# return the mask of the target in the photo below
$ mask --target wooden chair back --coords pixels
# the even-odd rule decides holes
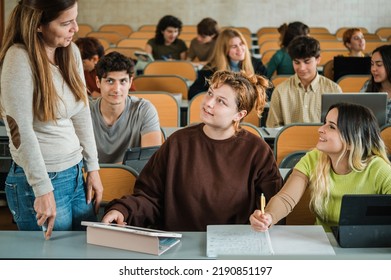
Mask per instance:
[[[265,51],[262,55],[261,60],[264,65],[267,65],[268,64],[270,60],[277,51],[277,49],[272,49]]]
[[[147,64],[144,70],[144,75],[176,75],[180,76],[189,81],[194,81],[197,77],[197,73],[192,63],[188,61],[179,60],[177,61],[167,61],[157,60],[151,62]]]
[[[183,25],[181,31],[181,33],[192,33],[197,34],[197,25]]]
[[[140,91],[136,84],[136,89],[139,91],[132,92],[131,95],[148,100],[154,105],[158,113],[159,117],[160,127],[180,127],[180,106],[178,100],[174,96],[167,92],[151,92],[153,91],[145,92]]]
[[[109,48],[105,50],[106,55],[107,54],[114,51],[118,52],[129,58],[133,60],[137,60],[137,56],[133,53],[137,52],[135,51],[144,52],[144,50],[140,48],[128,47],[109,47]]]
[[[391,36],[391,27],[382,27],[378,28],[375,32],[375,34],[377,34],[381,39],[385,40]]]
[[[276,159],[277,165],[280,165],[281,161],[289,154],[296,151],[303,150],[309,150],[314,149],[318,141],[319,137],[318,130],[322,124],[318,123],[295,123],[283,127],[277,134],[274,143],[274,152]]]
[[[263,136],[259,128],[259,127],[256,126],[250,123],[244,122],[243,121],[240,125],[242,128],[254,134],[255,135],[260,137],[263,138]]]
[[[256,33],[257,37],[259,37],[262,35],[260,34],[269,33],[278,33],[279,35],[278,28],[279,27],[261,27],[263,28],[259,28]]]
[[[174,94],[182,94],[182,99],[187,100],[188,96],[188,84],[184,78],[176,75],[141,75],[135,77],[133,81],[137,91],[163,91],[168,92]]]
[[[259,36],[257,41],[258,43],[258,45],[260,45],[265,42],[268,41],[274,41],[279,42],[280,38],[280,33],[276,32],[278,33],[264,33]]]
[[[370,79],[370,75],[345,75],[338,79],[337,83],[341,88],[344,93],[349,93],[360,92],[361,89],[364,85],[367,80]]]
[[[192,124],[201,122],[200,113],[201,104],[204,97],[206,93],[204,92],[200,92],[202,93],[199,93],[190,100],[188,105],[187,120],[187,124],[190,125]]]
[[[139,38],[126,38],[121,40],[117,43],[117,47],[129,47],[140,48],[144,50],[146,50],[145,49],[148,39],[144,38],[145,39]]]
[[[119,164],[105,164],[101,163],[99,173],[102,184],[104,189],[103,194],[103,202],[109,202],[114,199],[119,198],[125,195],[129,195],[133,193],[135,182],[137,178],[138,174],[135,170],[125,165]]]
[[[276,50],[280,49],[280,45],[278,41],[273,40],[269,40],[264,42],[260,45],[259,46],[259,52],[262,56],[266,51],[271,50]]]
[[[117,43],[121,40],[125,38],[126,37],[116,32],[108,31],[92,31],[87,34],[88,37],[102,38],[107,40],[110,44],[117,45]]]
[[[133,31],[133,30],[129,25],[123,24],[104,24],[99,27],[98,31],[107,32],[115,32],[120,34],[124,37],[128,37]]]
[[[86,37],[86,36],[88,33],[93,31],[93,29],[91,25],[87,24],[78,24],[79,29],[77,33],[77,37],[79,38],[82,37]]]
[[[310,27],[310,34],[312,35],[313,33],[318,34],[331,34],[329,30],[325,27]]]
[[[332,34],[328,33],[313,33],[311,30],[310,36],[318,40],[337,40],[336,36]]]
[[[381,137],[383,140],[386,146],[389,157],[391,154],[391,124],[387,124],[383,126],[382,125],[380,133]]]
[[[274,87],[278,86],[278,85],[286,80],[293,75],[276,75],[274,76],[273,76],[271,80],[274,86]]]
[[[144,24],[146,25],[142,25],[136,30],[139,31],[150,31],[155,32],[156,30],[156,24]]]
[[[155,32],[153,31],[135,31],[130,34],[129,34],[128,38],[139,39],[150,39],[155,37]]]

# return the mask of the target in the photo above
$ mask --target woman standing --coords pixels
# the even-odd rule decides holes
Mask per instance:
[[[0,53],[1,75],[0,109],[10,141],[10,150],[14,162],[11,167],[6,182],[7,202],[19,229],[26,230],[47,230],[45,237],[49,239],[53,230],[72,230],[81,229],[80,221],[85,220],[94,220],[102,198],[103,189],[98,172],[99,166],[83,74],[83,68],[79,50],[72,42],[73,35],[78,31],[77,18],[77,0],[21,0],[14,9],[9,19]],[[87,177],[85,185],[82,172],[83,162]]]

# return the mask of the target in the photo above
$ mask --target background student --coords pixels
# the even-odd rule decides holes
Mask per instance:
[[[333,81],[317,73],[317,67],[320,61],[320,44],[316,39],[308,36],[299,36],[292,40],[288,47],[288,52],[293,62],[293,66],[295,74],[277,86],[274,90],[271,99],[270,106],[266,123],[267,127],[280,127],[292,123],[319,123],[321,120],[321,94],[326,93],[342,93],[341,88]]]
[[[98,151],[98,156],[100,163],[121,163],[127,149],[133,147],[157,146],[162,144],[162,139],[158,115],[154,106],[147,100],[128,95],[132,82],[134,67],[133,62],[128,58],[117,52],[111,52],[100,59],[96,65],[96,83],[101,92],[101,98],[90,102],[94,133]]]
[[[385,145],[381,138],[377,120],[371,111],[366,107],[354,104],[340,103],[330,107],[323,126],[319,128],[319,140],[315,149],[307,153],[297,164],[284,186],[278,194],[269,201],[263,216],[258,209],[251,215],[250,220],[252,227],[256,230],[263,231],[289,214],[298,202],[307,188],[311,190],[310,208],[316,214],[316,224],[322,225],[326,231],[330,231],[330,226],[338,225],[342,198],[343,194],[391,194],[391,166],[386,154]]]
[[[100,97],[100,91],[96,83],[96,74],[95,65],[104,54],[104,48],[97,38],[91,37],[81,37],[76,40],[75,43],[78,47],[80,51],[83,63],[84,75],[87,87],[87,93],[93,98]]]
[[[293,22],[288,24],[284,24],[279,27],[278,30],[280,34],[281,42],[281,48],[275,53],[267,64],[267,72],[266,76],[270,79],[275,73],[278,75],[291,75],[295,73],[292,64],[292,60],[288,53],[287,49],[289,44],[295,37],[304,35],[308,35],[310,31],[309,27],[305,24],[301,22]]]
[[[19,2],[11,14],[0,53],[1,73],[1,84],[0,105],[2,117],[6,126],[13,163],[6,180],[6,193],[8,205],[19,230],[41,230],[41,226],[47,223],[46,239],[50,237],[53,230],[82,230],[81,220],[96,220],[95,214],[99,208],[103,190],[98,171],[99,167],[88,102],[84,81],[82,62],[78,48],[71,40],[78,29],[77,21],[77,1],[66,0],[25,0]],[[83,166],[87,175],[85,184],[82,170]]]
[[[242,71],[249,75],[255,74],[262,75],[266,75],[266,69],[260,60],[251,56],[246,40],[241,32],[232,28],[222,30],[217,39],[215,47],[209,62],[198,72],[198,77],[190,87],[189,89],[188,96],[189,100],[199,93],[208,91],[208,86],[207,79],[211,77],[216,71],[225,70],[230,70],[236,72]]]
[[[371,61],[371,78],[364,86],[361,91],[370,92],[385,92],[388,94],[387,109],[387,123],[391,123],[391,45],[384,45],[375,49],[372,54]]]
[[[210,57],[213,51],[219,31],[218,22],[211,18],[203,18],[197,25],[197,37],[193,39],[190,43],[188,54],[188,59],[191,61],[195,61],[201,64],[205,64]]]
[[[156,33],[154,38],[148,40],[147,45],[146,43],[145,51],[153,56],[155,60],[185,60],[187,55],[187,49],[186,43],[182,40],[178,38],[182,28],[182,23],[179,19],[175,17],[170,15],[166,15],[158,22],[155,33]]]
[[[255,75],[248,77],[244,74],[227,71],[217,71],[211,79],[209,89],[201,105],[200,115],[203,123],[179,130],[170,136],[151,158],[140,174],[135,184],[134,194],[112,201],[107,207],[102,222],[114,222],[121,224],[125,222],[130,225],[155,227],[167,230],[196,231],[205,231],[208,224],[247,224],[250,215],[259,205],[259,197],[263,192],[268,200],[281,188],[282,180],[271,149],[263,139],[240,127],[240,122],[254,107],[260,115],[266,102],[265,87],[269,86],[267,80]]]

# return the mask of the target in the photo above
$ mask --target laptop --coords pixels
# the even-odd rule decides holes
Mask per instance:
[[[124,156],[123,163],[123,164],[131,167],[137,171],[139,173],[140,173],[150,158],[160,147],[161,146],[152,146],[150,147],[136,147],[127,149]]]
[[[386,114],[387,110],[387,93],[383,92],[379,93],[374,93],[367,92],[363,93],[326,93],[322,94],[321,99],[321,122],[324,122],[325,117],[331,105],[342,102],[347,103],[352,103],[356,104],[363,105],[371,109],[378,121],[379,127],[381,127],[386,124],[386,120],[387,118]]]
[[[338,56],[334,57],[334,81],[338,81],[338,79],[345,75],[365,75],[370,74],[371,62],[371,57],[351,57],[341,56]]]
[[[341,247],[350,248],[381,247],[391,247],[391,195],[365,194],[350,194],[343,196],[342,200],[339,224],[337,227],[331,227],[333,233],[337,241]]]

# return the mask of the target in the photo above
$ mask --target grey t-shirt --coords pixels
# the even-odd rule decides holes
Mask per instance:
[[[90,102],[90,106],[95,138],[98,152],[98,158],[100,163],[115,163],[122,162],[125,152],[128,148],[141,146],[141,136],[147,133],[155,131],[160,131],[160,127],[158,115],[156,109],[149,101],[132,96],[130,96],[126,99],[126,103],[124,111],[116,122],[112,126],[108,126],[105,122],[100,112],[100,108],[101,98]]]

